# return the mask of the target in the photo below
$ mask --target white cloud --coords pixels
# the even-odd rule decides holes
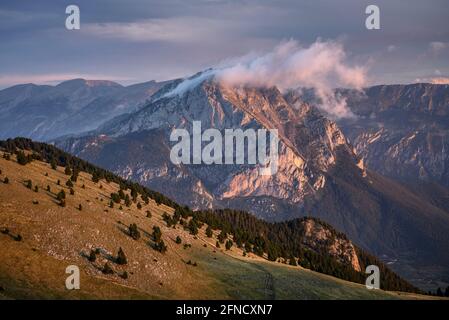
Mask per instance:
[[[123,23],[118,22],[110,23],[94,23],[84,24],[81,29],[85,34],[105,38],[118,39],[136,42],[149,42],[156,41],[179,42],[184,42],[203,41],[223,31],[226,26],[222,23],[211,19],[195,17],[175,17],[177,18],[151,19],[133,22]]]
[[[393,45],[389,45],[387,48],[388,53],[389,52],[393,52],[397,50],[397,46]]]
[[[445,49],[449,47],[449,43],[441,42],[437,41],[429,43],[429,47],[430,51],[434,54],[438,54]]]
[[[441,84],[449,84],[449,77],[432,77],[428,78],[419,78],[415,79],[415,83],[422,83]]]
[[[290,40],[279,45],[272,51],[249,61],[243,61],[231,66],[223,68],[218,72],[217,77],[226,84],[235,86],[244,85],[269,87],[276,86],[282,90],[301,87],[313,87],[322,101],[321,108],[334,117],[349,117],[354,116],[346,105],[345,101],[335,97],[333,89],[337,87],[346,87],[360,89],[366,84],[366,68],[361,66],[349,66],[346,62],[346,54],[341,43],[333,41],[318,41],[307,47],[302,47],[296,41]]]
[[[181,94],[193,88],[206,78],[213,77],[225,85],[230,86],[277,87],[281,90],[294,89],[302,87],[314,88],[321,101],[320,107],[330,115],[336,117],[351,117],[355,115],[347,108],[345,100],[335,96],[333,88],[342,87],[361,89],[366,83],[366,69],[361,66],[350,66],[345,62],[346,56],[343,46],[339,42],[331,41],[317,41],[308,47],[302,47],[294,39],[280,44],[268,53],[257,55],[253,53],[238,59],[232,59],[213,69],[207,71],[196,77],[187,79],[166,95]]]

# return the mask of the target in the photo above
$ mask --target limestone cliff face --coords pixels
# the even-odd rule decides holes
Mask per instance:
[[[285,96],[276,88],[268,88],[226,87],[212,79],[208,79],[182,94],[162,95],[151,103],[137,112],[103,127],[92,136],[66,140],[58,145],[73,153],[93,161],[103,159],[101,163],[120,175],[133,179],[157,189],[194,208],[210,208],[230,199],[249,198],[259,201],[261,197],[267,197],[294,205],[301,205],[305,197],[314,193],[326,184],[325,172],[335,163],[337,156],[336,149],[341,147],[357,161],[343,134],[335,123],[324,117],[317,109],[306,104],[301,104],[290,96]],[[169,159],[170,139],[171,130],[183,128],[192,132],[192,121],[201,121],[202,130],[215,128],[223,132],[227,129],[277,129],[280,141],[278,167],[276,174],[265,176],[260,174],[261,165],[173,165]],[[131,151],[139,160],[129,157],[122,160],[112,159],[112,154],[106,156],[109,161],[104,161],[104,139],[110,139],[108,143],[127,144],[121,148],[136,147]],[[188,188],[184,193],[174,189],[168,185],[181,183]],[[258,212],[261,216],[273,214],[272,205],[264,206],[262,212]],[[160,145],[153,147],[160,151],[156,159],[150,150],[153,144]],[[135,140],[144,140],[150,145],[140,146]],[[157,139],[146,139],[142,137],[155,136],[157,131]],[[161,151],[160,144],[167,146]],[[162,184],[167,187],[161,189]]]
[[[360,264],[354,245],[344,235],[336,235],[335,232],[313,219],[308,219],[303,221],[304,235],[303,243],[310,248],[316,250],[321,248],[328,252],[328,254],[344,264],[350,265],[353,269],[360,272],[361,268]]]
[[[348,105],[357,117],[350,120],[341,121],[340,124],[358,153],[364,160],[367,167],[390,177],[407,181],[428,181],[437,182],[447,187],[449,186],[449,85],[419,84],[411,85],[385,85],[368,88],[361,93],[344,90],[340,93],[347,98]]]

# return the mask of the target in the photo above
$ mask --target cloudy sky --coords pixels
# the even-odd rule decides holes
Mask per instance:
[[[294,41],[296,45],[308,47],[318,40],[338,42],[344,50],[345,65],[366,67],[368,84],[426,82],[449,82],[449,0],[418,1],[414,0],[379,0],[369,1],[357,0],[323,1],[278,0],[274,1],[250,0],[176,0],[147,1],[141,0],[79,0],[63,1],[41,0],[1,0],[0,8],[0,88],[20,83],[46,83],[53,84],[70,78],[107,79],[127,84],[152,80],[162,80],[185,76],[245,55],[263,55],[285,41]],[[70,31],[65,28],[65,7],[71,4],[79,5],[81,13],[81,29]],[[367,30],[365,26],[365,7],[373,3],[380,7],[381,30]]]

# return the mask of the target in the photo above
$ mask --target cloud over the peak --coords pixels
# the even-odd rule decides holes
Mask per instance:
[[[337,87],[343,87],[361,89],[366,83],[366,69],[361,66],[352,66],[347,63],[345,51],[341,43],[334,41],[317,41],[305,48],[293,40],[282,42],[270,52],[254,57],[246,57],[220,69],[216,75],[219,80],[228,85],[235,86],[245,85],[267,87],[276,86],[282,90],[304,87],[314,88],[322,102],[320,107],[331,115],[338,117],[349,117],[353,114],[346,106],[346,102],[335,97],[333,89]]]

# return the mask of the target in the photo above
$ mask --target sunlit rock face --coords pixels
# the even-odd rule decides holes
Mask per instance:
[[[102,127],[93,136],[64,141],[63,146],[68,150],[91,160],[98,160],[96,155],[105,143],[125,143],[137,147],[130,153],[142,160],[126,159],[122,162],[112,158],[112,154],[106,157],[108,161],[102,156],[100,161],[122,176],[136,180],[169,194],[179,201],[196,208],[220,206],[222,201],[237,198],[249,198],[268,197],[284,201],[293,205],[301,205],[305,196],[314,193],[325,185],[326,181],[324,174],[335,162],[337,157],[336,149],[340,147],[353,158],[354,164],[358,161],[348,145],[344,136],[335,123],[327,119],[315,108],[283,95],[276,87],[268,88],[228,87],[212,79],[207,79],[181,94],[163,95],[140,110],[123,119]],[[202,129],[215,128],[222,132],[226,129],[277,129],[279,137],[278,164],[276,173],[272,175],[260,175],[260,164],[228,165],[175,165],[170,161],[169,154],[170,146],[174,144],[168,140],[173,129],[186,129],[192,132],[192,121],[200,121]],[[176,184],[184,180],[190,192],[179,192],[175,188],[161,189],[161,180],[164,185]],[[128,143],[129,137],[140,137],[157,135],[158,139],[145,139],[147,145],[141,146],[134,141]],[[165,147],[154,162],[151,150],[153,144],[158,144],[157,149]],[[258,212],[261,216],[273,214],[269,205],[264,212]],[[146,159],[146,151],[151,154]]]

